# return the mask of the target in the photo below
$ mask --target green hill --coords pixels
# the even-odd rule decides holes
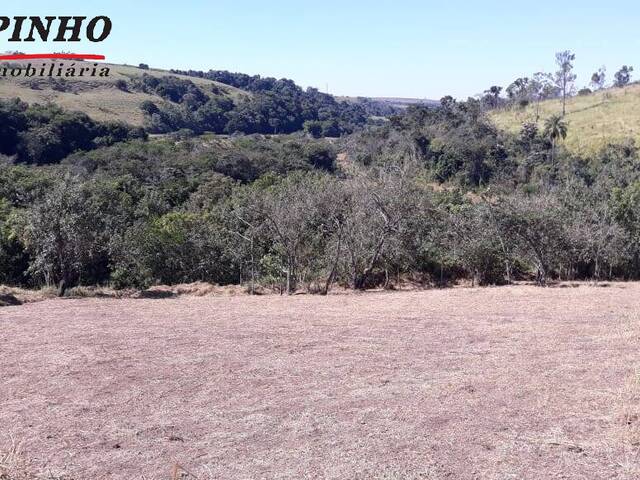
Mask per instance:
[[[579,153],[592,153],[608,143],[632,138],[640,143],[640,85],[635,84],[624,88],[610,89],[584,96],[577,96],[567,100],[567,114],[566,119],[569,125],[569,132],[565,144],[569,150]],[[515,133],[519,131],[523,123],[535,121],[536,111],[536,105],[531,105],[524,109],[516,108],[496,111],[491,114],[491,118],[499,128]],[[540,118],[539,123],[542,128],[545,119],[562,111],[562,105],[561,100],[551,100],[540,103]]]
[[[110,68],[110,76],[105,78],[98,77],[90,78],[64,78],[62,88],[56,79],[42,78],[6,77],[0,78],[0,98],[11,98],[18,97],[28,103],[54,103],[68,110],[81,111],[98,121],[122,121],[139,127],[143,124],[144,116],[140,106],[146,99],[159,105],[164,102],[159,96],[136,91],[123,91],[117,88],[116,83],[120,80],[128,81],[146,74],[157,77],[169,75],[188,80],[201,87],[209,96],[215,96],[211,87],[215,86],[220,95],[232,97],[250,94],[231,86],[205,79],[172,74],[168,71],[153,69],[141,69],[130,65],[99,64]],[[73,62],[78,66],[92,66],[92,62]],[[55,62],[69,64],[72,62]]]

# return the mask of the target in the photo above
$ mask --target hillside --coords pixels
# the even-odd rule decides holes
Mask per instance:
[[[569,129],[566,145],[569,150],[578,153],[589,154],[593,153],[608,143],[631,137],[640,143],[640,85],[636,84],[620,89],[610,89],[584,96],[577,96],[567,101],[567,120],[569,124]],[[499,128],[515,133],[519,131],[523,123],[535,121],[536,105],[530,105],[526,109],[500,110],[491,114],[492,119]],[[545,119],[562,111],[561,100],[551,100],[540,103],[540,125],[542,126]]]
[[[211,97],[215,96],[211,91],[214,86],[225,96],[234,98],[247,93],[233,87],[209,80],[173,74],[167,71],[154,69],[142,69],[132,66],[109,64],[101,64],[110,68],[111,72],[108,78],[75,78],[64,79],[64,92],[55,79],[41,78],[32,79],[21,77],[14,78],[8,77],[0,78],[0,98],[11,98],[18,97],[28,103],[54,103],[66,109],[84,112],[97,121],[113,121],[120,120],[135,126],[142,126],[144,119],[140,106],[146,99],[160,105],[164,101],[156,95],[135,91],[122,91],[116,87],[116,81],[121,80],[129,81],[146,74],[156,77],[171,75],[185,80],[189,80],[203,89]],[[92,62],[73,62],[76,66],[91,66]],[[72,62],[56,62],[68,64]]]
[[[101,78],[87,74],[83,77],[41,76],[37,77],[13,76],[13,68],[24,65],[9,65],[10,75],[0,74],[0,99],[18,98],[29,104],[54,104],[68,111],[84,112],[95,121],[119,120],[133,126],[144,126],[149,134],[171,133],[182,130],[196,133],[288,134],[305,130],[315,137],[338,137],[352,133],[366,124],[370,118],[381,114],[378,109],[370,109],[368,104],[341,102],[334,97],[314,89],[304,89],[289,79],[212,70],[206,71],[166,71],[118,65],[100,64],[103,69],[107,65],[111,70],[108,78]],[[73,72],[92,71],[95,64],[84,62],[66,63],[58,70],[66,73],[72,65]],[[42,68],[43,64],[35,63],[36,67]]]

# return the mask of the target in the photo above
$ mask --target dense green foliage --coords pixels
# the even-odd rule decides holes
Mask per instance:
[[[366,102],[339,102],[333,96],[324,94],[313,88],[303,89],[290,80],[254,77],[252,82],[233,81],[234,77],[226,78],[225,83],[243,88],[251,94],[240,95],[235,101],[219,94],[227,92],[214,85],[208,93],[190,81],[171,76],[156,77],[145,74],[139,79],[131,82],[132,89],[158,95],[168,102],[160,106],[146,101],[142,108],[147,116],[149,132],[164,133],[187,129],[197,133],[208,132],[218,133],[273,134],[292,133],[306,129],[317,137],[337,137],[350,133],[366,124],[371,111]]]
[[[56,163],[75,151],[86,151],[135,138],[146,138],[145,133],[140,129],[134,129],[120,123],[96,123],[85,114],[77,112],[67,112],[54,105],[42,106],[38,105],[30,106],[18,99],[12,100],[0,100],[0,154],[17,156],[18,161],[29,163]]]
[[[0,161],[0,283],[34,286],[64,281],[67,285],[109,283],[119,288],[201,280],[219,283],[245,283],[249,289],[261,285],[292,292],[301,288],[322,294],[336,284],[358,289],[410,280],[430,284],[444,284],[465,278],[480,284],[499,284],[529,278],[542,284],[554,279],[640,278],[640,163],[638,150],[632,141],[609,146],[590,159],[569,154],[561,144],[569,126],[559,117],[550,119],[543,127],[526,123],[517,137],[500,132],[486,119],[481,99],[458,102],[446,97],[439,108],[414,107],[383,125],[372,126],[338,140],[314,139],[312,135],[215,137],[182,135],[149,141],[137,140],[77,143],[60,163],[53,164],[62,154],[41,157],[42,166],[20,164],[23,133],[56,125],[63,119],[79,117],[55,109],[5,102],[2,107],[7,119],[0,132],[6,157]],[[160,83],[154,87],[170,98],[178,90],[183,97],[192,95],[190,83]],[[194,104],[206,105],[211,101],[194,93]],[[90,123],[89,133],[101,125]]]

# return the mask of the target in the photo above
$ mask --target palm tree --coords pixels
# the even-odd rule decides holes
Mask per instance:
[[[553,115],[545,121],[545,128],[543,133],[544,137],[550,141],[552,146],[551,153],[551,161],[554,163],[556,146],[558,139],[566,139],[568,128],[568,124],[563,119],[562,115]]]

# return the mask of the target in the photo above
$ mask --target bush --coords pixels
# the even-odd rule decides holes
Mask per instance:
[[[198,214],[174,212],[137,224],[128,229],[116,247],[117,251],[112,278],[115,288],[135,287],[144,288],[157,283],[171,284],[204,281],[215,283],[228,283],[230,274],[234,271],[233,266],[227,262],[217,240],[219,236],[206,217]]]
[[[18,211],[11,208],[7,201],[0,198],[0,266],[0,284],[17,286],[27,282],[27,271],[29,267],[30,259],[24,245],[19,238],[18,225]]]
[[[128,86],[126,81],[122,79],[118,79],[115,83],[116,88],[119,90],[126,92],[128,92]]]

